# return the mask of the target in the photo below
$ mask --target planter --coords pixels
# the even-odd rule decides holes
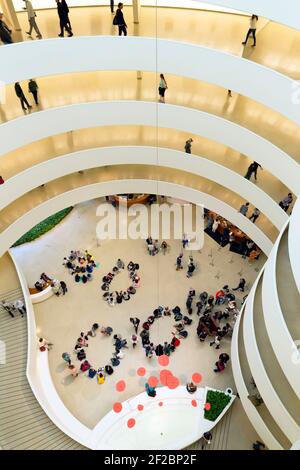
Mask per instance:
[[[207,388],[205,402],[210,404],[210,409],[204,409],[204,418],[210,421],[214,422],[222,417],[225,413],[231,404],[235,397],[231,394],[221,391]]]

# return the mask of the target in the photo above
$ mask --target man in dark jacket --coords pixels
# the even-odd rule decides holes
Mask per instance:
[[[60,22],[60,27],[61,31],[59,35],[57,36],[62,37],[64,37],[64,30],[66,30],[68,34],[68,37],[74,36],[73,35],[68,15],[69,11],[68,6],[65,0],[56,0],[57,6],[57,10]]]
[[[31,78],[28,84],[28,89],[29,93],[32,93],[34,100],[37,106],[39,104],[38,101],[38,86],[36,81],[32,79]]]
[[[0,13],[0,40],[5,44],[9,44],[13,43],[11,36],[12,31],[11,31],[3,20],[3,15],[4,14]]]
[[[16,82],[15,85],[15,92],[17,96],[20,100],[21,104],[23,110],[29,109],[33,108],[32,107],[28,102],[20,85],[19,82]],[[25,103],[27,105],[27,109],[25,105]]]
[[[124,36],[127,36],[127,25],[124,19],[123,13],[122,11],[123,7],[123,3],[119,3],[116,12],[116,24],[118,25],[119,31],[119,36],[121,36],[123,32]]]

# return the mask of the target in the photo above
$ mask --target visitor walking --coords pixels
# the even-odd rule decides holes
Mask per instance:
[[[64,30],[66,30],[68,34],[68,37],[72,37],[73,33],[71,28],[70,21],[68,16],[69,12],[68,6],[65,0],[56,0],[57,6],[57,12],[59,17],[60,25],[60,34],[57,35],[60,37],[64,37]]]
[[[246,216],[249,208],[249,204],[250,206],[249,202],[247,202],[243,204],[240,208],[238,212],[245,216]]]
[[[123,32],[124,36],[127,36],[127,25],[125,21],[124,16],[122,11],[123,7],[123,3],[119,2],[121,3],[118,3],[118,8],[117,8],[115,17],[113,21],[113,24],[118,26],[119,34],[119,36],[121,36]]]
[[[138,332],[138,328],[140,323],[140,319],[136,317],[131,317],[130,320],[131,324],[132,323],[135,330],[136,335]]]
[[[191,151],[193,139],[191,138],[187,140],[185,144],[185,151],[186,153],[191,154]]]
[[[160,74],[159,89],[158,87],[159,93],[159,102],[164,103],[165,103],[165,93],[168,88],[167,83],[165,79],[163,74]]]
[[[258,16],[253,14],[250,19],[250,28],[249,28],[245,41],[241,44],[246,45],[250,36],[252,35],[254,41],[252,47],[255,47],[256,45],[256,32],[257,28]]]
[[[34,79],[30,79],[28,85],[28,92],[32,94],[36,105],[38,105],[39,104],[38,99],[38,87],[37,83]]]
[[[32,107],[28,102],[20,85],[19,82],[16,82],[14,88],[15,88],[15,92],[17,96],[20,100],[21,104],[23,110],[31,109]],[[27,109],[26,107],[25,105],[27,105]]]
[[[188,266],[187,274],[185,275],[189,278],[192,277],[195,270],[195,266],[193,262],[191,262]]]
[[[254,174],[255,181],[257,181],[257,171],[259,167],[262,169],[263,169],[262,166],[255,161],[253,161],[250,165],[247,170],[247,172],[245,176],[246,179],[250,180],[253,174]]]
[[[260,210],[257,208],[255,208],[252,214],[249,218],[249,220],[252,220],[253,222],[254,224],[258,218],[260,214]]]
[[[189,243],[189,239],[188,239],[186,234],[183,234],[182,242],[182,246],[184,250],[186,247],[186,245],[187,247]]]
[[[26,314],[26,308],[24,303],[22,299],[21,301],[20,299],[13,303],[14,308],[20,313],[22,317]]]
[[[13,318],[15,317],[14,314],[15,309],[14,308],[11,303],[4,301],[6,300],[2,300],[1,303],[2,306],[5,311]]]
[[[138,335],[134,335],[134,333],[131,337],[131,340],[133,348],[135,348],[139,340],[137,336]]]
[[[290,205],[293,201],[293,198],[292,193],[288,193],[287,197],[286,197],[282,200],[279,202],[279,206],[286,212],[288,211]]]
[[[23,0],[25,4],[24,10],[27,10],[28,20],[30,28],[28,32],[25,33],[31,36],[33,28],[35,30],[38,39],[42,39],[42,36],[38,27],[36,23],[35,17],[37,16],[33,8],[31,1],[27,0]]]
[[[3,13],[0,13],[0,40],[5,44],[10,44],[14,42],[12,39],[11,35],[12,31],[3,20]]]

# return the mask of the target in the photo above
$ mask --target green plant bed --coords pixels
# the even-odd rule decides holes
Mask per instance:
[[[32,241],[38,238],[52,229],[57,225],[72,211],[73,207],[69,207],[60,211],[44,220],[35,226],[21,237],[21,238],[14,243],[13,248],[21,245]]]
[[[209,420],[211,421],[215,421],[225,408],[231,400],[231,397],[223,392],[216,391],[212,390],[208,390],[206,397],[206,403],[210,403],[211,407],[209,410],[205,410],[204,413],[204,418]]]

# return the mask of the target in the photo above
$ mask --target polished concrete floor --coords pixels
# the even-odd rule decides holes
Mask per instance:
[[[135,351],[125,349],[125,357],[122,363],[102,386],[82,375],[75,379],[70,378],[61,358],[62,351],[72,351],[73,344],[80,332],[89,329],[92,323],[97,322],[105,326],[112,326],[115,332],[129,339],[132,332],[129,320],[130,316],[138,316],[144,321],[157,305],[179,305],[184,307],[188,289],[193,286],[199,294],[203,290],[213,293],[226,283],[233,287],[238,281],[241,271],[250,287],[264,261],[263,256],[256,265],[250,265],[239,256],[229,252],[227,247],[218,251],[218,245],[207,236],[201,253],[192,252],[198,266],[193,279],[187,279],[184,272],[176,272],[174,265],[176,257],[182,248],[179,241],[170,240],[170,252],[165,256],[160,254],[152,258],[147,254],[144,241],[116,240],[103,242],[101,246],[97,245],[95,231],[97,221],[96,210],[100,199],[77,206],[62,224],[35,242],[13,249],[15,254],[26,275],[29,286],[34,283],[42,271],[67,282],[69,291],[65,297],[54,297],[34,307],[39,335],[45,336],[55,344],[49,355],[51,372],[57,390],[65,404],[74,415],[89,427],[93,427],[101,417],[111,409],[114,402],[123,400],[142,391],[144,380],[136,376],[135,371],[138,366],[146,366],[147,373],[156,375],[159,369],[154,358],[147,362],[140,344]],[[230,363],[224,374],[217,375],[211,370],[219,352],[206,344],[200,344],[196,335],[197,317],[194,311],[192,317],[194,321],[189,330],[189,336],[171,358],[170,367],[183,383],[196,371],[204,375],[202,384],[222,389],[234,385]],[[134,298],[111,309],[101,298],[100,279],[110,269],[119,256],[127,262],[132,259],[140,264],[141,286]],[[89,249],[100,263],[100,267],[91,283],[84,286],[75,284],[62,265],[63,257],[73,248]],[[235,417],[230,428],[228,448],[249,449],[255,435],[241,407],[237,406],[232,410]],[[112,352],[112,338],[104,338],[99,335],[89,341],[88,359],[97,367],[107,364]],[[151,331],[153,341],[166,341],[175,322],[166,317],[155,323]],[[124,289],[129,281],[125,272],[116,279],[113,289]],[[116,392],[114,386],[119,379],[126,379],[127,387],[123,393]],[[230,341],[225,339],[220,352],[229,351]],[[187,252],[184,263],[186,267],[188,256]],[[238,423],[243,423],[242,430]]]

